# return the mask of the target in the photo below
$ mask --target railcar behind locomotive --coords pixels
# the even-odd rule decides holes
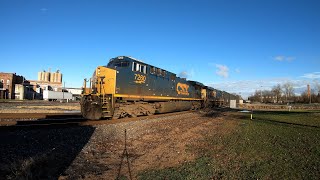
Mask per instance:
[[[224,100],[217,97],[217,90],[206,86],[201,83],[194,81],[188,81],[184,78],[177,77],[175,74],[165,70],[145,63],[132,57],[124,56],[120,56],[110,59],[108,66],[101,66],[97,67],[89,81],[85,79],[84,84],[84,88],[81,100],[81,112],[84,117],[88,119],[92,119],[111,118],[116,119],[126,117],[131,117],[154,114],[194,109],[198,109],[207,105],[221,104]],[[87,81],[90,85],[87,89]]]

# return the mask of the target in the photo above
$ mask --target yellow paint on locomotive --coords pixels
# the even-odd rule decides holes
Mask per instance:
[[[97,90],[97,94],[115,94],[116,82],[116,70],[111,69],[106,67],[100,66],[96,68],[96,76],[97,82],[96,86]]]
[[[168,97],[160,96],[144,96],[138,95],[122,94],[115,94],[114,97],[130,98],[137,99],[142,99],[146,100],[144,99],[160,100],[176,100],[193,101],[200,101],[203,99],[192,98],[188,98],[174,97],[166,96]]]
[[[211,94],[212,97],[216,98],[216,91],[212,91]]]
[[[201,89],[201,97],[202,99],[206,99],[206,95],[207,97],[206,93],[206,89]]]
[[[183,95],[189,95],[188,88],[189,90],[189,85],[182,83],[178,82],[180,83],[177,83],[177,85],[176,90],[178,94]]]
[[[92,91],[92,89],[90,88],[85,88],[82,93],[83,94],[90,94]]]

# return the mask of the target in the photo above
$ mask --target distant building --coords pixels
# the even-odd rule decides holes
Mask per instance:
[[[65,88],[65,90],[72,94],[73,98],[73,100],[80,100],[83,89],[84,88]]]
[[[277,103],[277,97],[272,95],[265,95],[261,97],[261,101],[265,103]]]
[[[13,99],[22,100],[27,99],[31,100],[35,99],[54,100],[60,100],[65,99],[72,100],[76,100],[80,99],[81,94],[82,90],[81,88],[63,88],[62,83],[62,73],[58,70],[55,72],[50,72],[50,68],[48,72],[44,71],[38,72],[38,80],[27,80],[22,76],[17,75],[14,73],[6,73],[0,72],[0,99]]]
[[[50,72],[50,68],[48,72],[44,71],[38,72],[38,81],[46,82],[55,83],[60,83],[61,85],[62,81],[62,75],[58,69],[56,72]]]
[[[68,100],[73,100],[73,95],[65,90],[59,91],[54,91],[51,89],[49,88],[53,88],[48,85],[48,86],[43,89],[43,99],[49,101],[55,101],[59,100],[57,101],[65,100],[70,101]]]
[[[43,81],[33,80],[29,80],[29,84],[32,85],[40,87],[42,90],[48,87],[49,90],[54,91],[62,91],[62,83],[53,82]],[[35,88],[34,90],[36,90]]]
[[[62,75],[58,69],[56,72],[50,72],[50,68],[48,72],[44,71],[42,71],[38,72],[38,79],[36,80],[29,80],[23,85],[25,86],[24,91],[24,99],[45,99],[48,97],[44,98],[44,91],[51,91],[62,92]]]
[[[15,99],[15,84],[23,84],[25,78],[23,76],[17,75],[15,74],[17,73],[8,73],[0,72],[0,99]]]
[[[42,71],[38,72],[38,79],[36,80],[29,80],[29,81],[31,85],[39,86],[42,90],[49,87],[48,91],[49,90],[54,91],[62,91],[62,73],[58,70],[55,72],[50,72],[50,68],[48,72],[44,71]]]
[[[33,85],[28,81],[26,81],[22,84],[15,84],[15,99],[22,100],[26,99],[31,100],[37,99],[39,100],[43,99],[42,89],[37,85]]]

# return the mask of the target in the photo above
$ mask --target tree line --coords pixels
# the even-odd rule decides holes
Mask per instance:
[[[282,84],[278,84],[274,86],[273,86],[271,90],[256,90],[254,94],[248,97],[248,99],[252,102],[274,103],[289,103],[287,102],[296,103],[320,103],[320,84],[318,83],[317,82],[313,90],[311,87],[309,92],[306,85],[306,90],[301,93],[300,95],[296,95],[294,91],[293,84],[289,82],[288,82],[281,85]]]

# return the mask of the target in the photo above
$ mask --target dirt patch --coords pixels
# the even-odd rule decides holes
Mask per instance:
[[[129,155],[129,159],[131,172],[134,178],[140,171],[147,169],[160,169],[168,167],[173,167],[186,162],[194,160],[198,155],[189,148],[200,145],[199,140],[209,131],[214,131],[220,125],[223,118],[217,117],[207,117],[200,113],[191,112],[186,114],[157,118],[153,119],[107,126],[103,125],[97,127],[89,143],[84,148],[69,168],[61,179],[87,178],[104,179],[114,179],[123,176],[129,177],[128,166],[125,157],[122,163],[121,173],[119,175],[119,168],[121,163],[122,155],[124,148],[124,130],[127,129],[127,148]],[[106,166],[108,170],[105,171]]]

